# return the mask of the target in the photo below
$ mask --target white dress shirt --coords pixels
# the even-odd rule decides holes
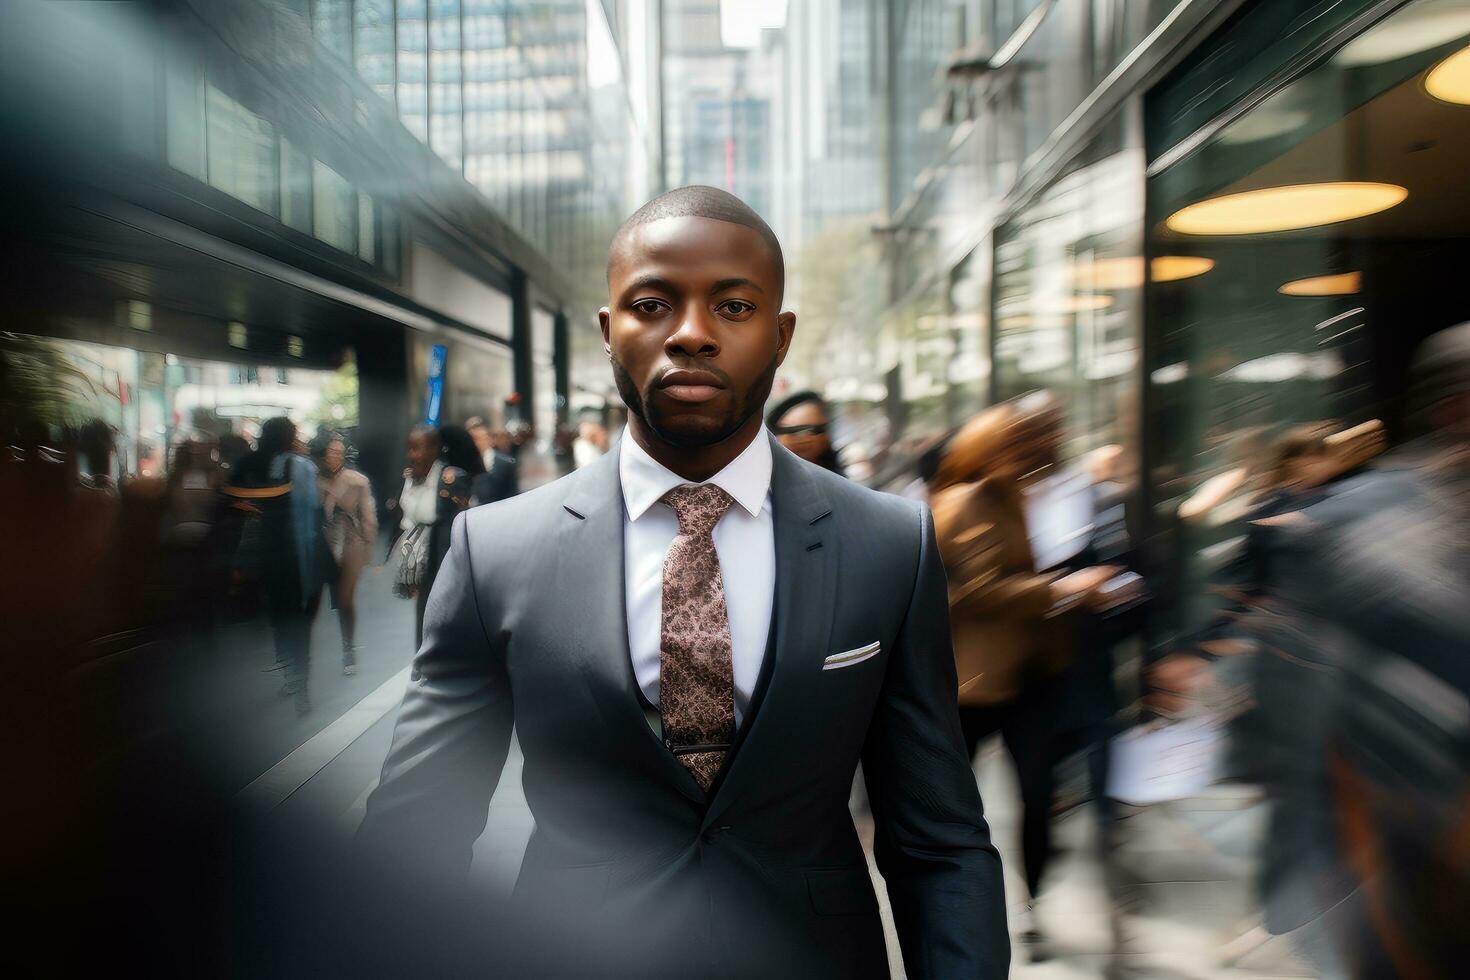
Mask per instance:
[[[770,494],[772,452],[764,425],[741,454],[707,482],[720,486],[736,501],[712,531],[723,581],[732,645],[735,720],[741,725],[766,654],[774,599],[775,577],[775,546]],[[619,471],[625,507],[624,536],[628,637],[634,675],[645,697],[656,706],[659,701],[663,563],[678,530],[676,515],[660,498],[674,487],[689,483],[654,460],[627,432],[620,441]]]

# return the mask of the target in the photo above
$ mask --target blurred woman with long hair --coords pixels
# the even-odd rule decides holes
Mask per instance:
[[[1023,799],[1022,848],[1028,903],[1038,895],[1051,850],[1050,833],[1054,754],[1053,725],[1045,706],[1055,679],[1073,656],[1076,612],[1099,597],[1099,588],[1115,570],[1088,567],[1065,575],[1038,570],[1028,529],[1022,482],[1046,447],[1038,445],[1036,425],[1009,402],[982,411],[951,438],[934,478],[930,500],[938,544],[949,578],[952,633],[958,681],[962,731],[972,756],[985,738],[999,731],[1015,766]],[[1021,933],[1034,959],[1040,959],[1041,938],[1032,920]]]

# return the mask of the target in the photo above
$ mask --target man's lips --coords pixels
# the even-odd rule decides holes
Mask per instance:
[[[718,396],[725,387],[720,378],[710,372],[676,370],[669,372],[659,379],[657,387],[668,396],[678,401],[694,403],[706,402]]]

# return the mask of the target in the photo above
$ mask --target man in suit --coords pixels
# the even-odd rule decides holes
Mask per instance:
[[[847,802],[856,767],[862,761],[875,820],[875,848],[910,977],[1005,977],[1009,956],[1000,869],[958,725],[945,578],[927,509],[853,485],[786,452],[765,431],[761,411],[795,328],[795,315],[781,310],[785,266],[770,228],[737,198],[709,187],[686,187],[657,198],[632,215],[615,238],[608,263],[609,305],[599,313],[605,347],[631,420],[617,447],[592,465],[550,485],[456,518],[451,549],[430,599],[425,634],[379,786],[370,798],[359,838],[427,882],[465,874],[515,727],[525,759],[522,785],[536,824],[514,893],[524,975],[884,977],[889,973],[876,897]]]

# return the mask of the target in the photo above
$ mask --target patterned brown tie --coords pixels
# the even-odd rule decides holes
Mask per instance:
[[[665,558],[662,592],[660,687],[660,708],[666,745],[692,774],[707,793],[723,763],[734,736],[734,693],[731,639],[722,576],[711,532],[734,500],[718,485],[680,485],[661,498],[676,514],[679,530]]]

